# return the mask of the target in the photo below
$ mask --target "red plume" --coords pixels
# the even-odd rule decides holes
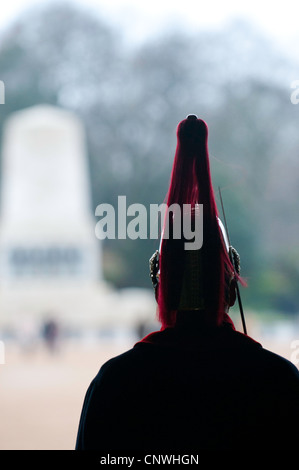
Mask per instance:
[[[218,214],[211,178],[209,162],[208,145],[208,128],[205,122],[193,115],[180,122],[177,128],[177,145],[167,197],[167,208],[176,203],[180,205],[182,214],[183,204],[190,204],[193,208],[198,204],[203,204],[203,233],[202,258],[203,294],[204,311],[197,314],[205,316],[205,320],[208,325],[218,325],[222,323],[224,315],[225,275],[226,268],[234,272],[224,245],[217,218]],[[184,238],[174,239],[170,229],[168,238],[163,238],[160,250],[160,271],[158,297],[159,319],[162,324],[162,328],[170,327],[175,324],[181,289],[184,264]]]

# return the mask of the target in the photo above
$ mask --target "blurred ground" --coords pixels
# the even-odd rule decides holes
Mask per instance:
[[[5,352],[5,364],[0,365],[1,398],[0,403],[0,450],[53,450],[74,449],[79,419],[85,393],[89,384],[102,364],[111,357],[128,349],[134,342],[120,340],[107,343],[91,344],[79,341],[70,341],[62,345],[61,350],[55,353],[51,353],[42,345],[31,351],[21,351],[15,344],[6,345]]]
[[[134,335],[122,335],[111,338],[82,340],[76,339],[65,341],[57,352],[52,353],[41,343],[37,344],[32,350],[23,350],[15,342],[5,344],[5,364],[0,364],[0,392],[1,396],[0,405],[0,450],[74,450],[79,419],[85,393],[90,382],[102,364],[108,359],[130,348],[137,339]],[[285,335],[278,338],[271,335],[265,335],[264,338],[253,336],[257,340],[262,341],[264,347],[273,351],[290,360],[292,352],[290,337]]]

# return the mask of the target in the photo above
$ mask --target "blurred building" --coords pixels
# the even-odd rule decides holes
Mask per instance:
[[[95,235],[95,221],[92,211],[88,163],[83,126],[77,116],[68,111],[48,105],[38,105],[12,114],[6,122],[3,132],[1,184],[0,239],[0,325],[18,324],[24,319],[42,320],[51,316],[73,327],[112,325],[123,318],[125,324],[126,312],[121,313],[120,293],[114,291],[103,281],[100,242]],[[132,322],[134,315],[138,318],[138,312],[131,311],[128,303],[128,314]],[[151,305],[147,296],[139,309]],[[140,311],[140,320],[151,311],[145,313]]]

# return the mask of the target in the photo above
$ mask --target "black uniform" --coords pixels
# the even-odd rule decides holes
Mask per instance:
[[[110,451],[114,450],[149,451],[195,451],[207,449],[215,450],[266,449],[296,449],[299,442],[298,422],[299,414],[299,371],[291,362],[265,349],[258,343],[228,325],[215,328],[206,328],[186,322],[153,334],[128,351],[106,362],[88,388],[82,411],[76,445],[76,450],[87,450]]]

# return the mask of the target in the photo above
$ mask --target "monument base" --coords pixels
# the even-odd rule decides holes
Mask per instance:
[[[12,288],[7,287],[0,289],[0,330],[15,331],[26,323],[34,324],[36,328],[41,327],[43,323],[49,319],[53,319],[66,331],[79,333],[84,330],[93,330],[97,331],[119,327],[134,328],[143,323],[154,322],[156,306],[152,291],[145,289],[128,289],[116,290],[104,283],[80,283],[80,285],[55,283],[36,283],[35,285],[23,283]]]

